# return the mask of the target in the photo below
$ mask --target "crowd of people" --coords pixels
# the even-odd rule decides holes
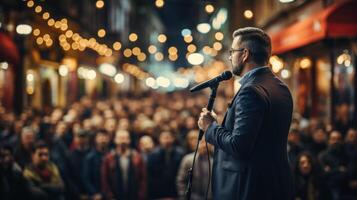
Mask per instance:
[[[41,112],[35,109],[28,109],[19,115],[0,107],[0,199],[6,200],[27,199],[87,200],[138,199],[185,199],[185,192],[187,181],[187,170],[191,167],[198,134],[197,119],[200,112],[207,102],[207,96],[202,94],[190,94],[186,92],[177,92],[169,94],[149,93],[138,95],[122,95],[115,99],[95,100],[85,97],[66,108],[55,108]],[[294,114],[287,146],[291,165],[294,175],[296,200],[326,200],[355,199],[357,195],[357,131],[351,127],[341,129],[320,123],[315,119],[306,120]],[[205,198],[209,176],[208,160],[212,164],[213,147],[201,141],[195,166],[191,199],[196,200]],[[222,120],[230,99],[223,93],[218,93],[215,105],[218,121]],[[212,195],[208,189],[208,200]]]

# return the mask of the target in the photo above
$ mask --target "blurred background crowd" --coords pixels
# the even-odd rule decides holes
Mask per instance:
[[[84,199],[183,199],[187,181],[186,174],[192,163],[194,150],[197,139],[197,115],[206,103],[206,95],[194,95],[184,92],[170,94],[148,93],[138,96],[127,94],[118,99],[94,101],[86,96],[66,109],[55,108],[44,112],[28,109],[18,116],[1,108],[0,123],[1,157],[0,161],[1,187],[1,199]],[[307,120],[295,113],[288,139],[288,149],[291,166],[295,176],[296,199],[355,199],[357,188],[357,132],[351,125],[332,126],[313,119]],[[197,161],[194,171],[193,192],[192,199],[203,199],[206,191],[209,171],[205,143],[201,142]],[[220,92],[215,105],[218,121],[222,120],[229,98]],[[212,155],[213,147],[209,145],[208,148]]]

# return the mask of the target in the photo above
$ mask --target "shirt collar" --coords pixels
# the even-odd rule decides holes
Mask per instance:
[[[257,67],[249,71],[245,74],[243,75],[239,81],[240,84],[242,85],[251,77],[258,71],[260,71],[262,69],[269,68],[266,66],[260,66],[262,67]]]

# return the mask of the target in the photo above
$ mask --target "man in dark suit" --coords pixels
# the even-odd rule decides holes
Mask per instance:
[[[292,116],[293,102],[288,87],[276,77],[267,66],[271,51],[271,42],[269,37],[263,30],[256,28],[248,27],[236,30],[233,35],[234,39],[230,51],[230,58],[234,74],[242,77],[240,81],[241,87],[233,99],[226,113],[222,125],[217,124],[213,113],[204,108],[198,122],[199,127],[206,132],[205,140],[215,146],[212,183],[212,190],[214,199],[261,200],[292,200],[293,188],[292,174],[289,167],[287,152],[287,138]]]

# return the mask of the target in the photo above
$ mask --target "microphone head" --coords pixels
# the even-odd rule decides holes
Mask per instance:
[[[220,76],[222,80],[228,80],[232,77],[232,73],[230,71],[227,71],[223,72]]]

